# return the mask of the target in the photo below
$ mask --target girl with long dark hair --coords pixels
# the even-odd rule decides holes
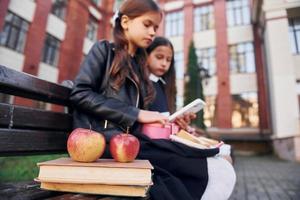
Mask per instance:
[[[184,145],[166,140],[152,140],[140,132],[140,123],[166,123],[167,117],[156,111],[149,111],[148,109],[154,97],[154,93],[153,86],[149,79],[149,74],[147,66],[147,54],[145,49],[152,43],[162,17],[162,13],[160,9],[153,0],[125,0],[115,18],[115,26],[113,32],[114,44],[104,40],[96,42],[86,57],[74,82],[74,86],[70,95],[70,99],[74,107],[73,112],[73,118],[74,128],[84,128],[91,129],[104,134],[107,144],[104,157],[111,158],[109,150],[109,141],[113,136],[129,129],[131,134],[135,135],[139,140],[141,144],[138,159],[148,159],[154,167],[153,176],[153,184],[150,189],[150,198],[156,200],[164,199],[173,200],[187,200],[200,199],[206,187],[208,179],[206,157],[214,155],[218,153],[219,149],[203,150],[190,148]]]

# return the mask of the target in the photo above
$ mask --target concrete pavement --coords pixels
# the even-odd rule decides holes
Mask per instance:
[[[234,190],[230,200],[300,200],[300,163],[293,162],[280,160],[274,156],[267,155],[269,156],[236,156],[234,167],[236,169],[237,177],[237,182]]]

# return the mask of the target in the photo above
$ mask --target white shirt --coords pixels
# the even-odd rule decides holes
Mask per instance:
[[[154,82],[156,83],[157,82],[160,80],[163,84],[166,84],[165,80],[161,77],[159,77],[151,73],[149,76],[149,79]]]

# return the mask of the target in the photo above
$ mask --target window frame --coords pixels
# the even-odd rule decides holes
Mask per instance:
[[[256,71],[255,54],[254,50],[254,46],[253,42],[241,42],[243,43],[239,43],[232,45],[229,46],[229,57],[230,73],[233,74],[251,73],[255,73]],[[252,67],[247,65],[249,63],[246,61],[251,61],[253,65]],[[237,52],[240,51],[237,49],[241,48],[239,49],[243,48],[245,50],[241,52]],[[251,44],[251,49],[249,50],[247,46],[247,45]],[[242,67],[241,62],[245,63]],[[236,49],[234,53],[233,51],[234,47]],[[243,60],[241,61],[240,59],[242,56]],[[235,65],[233,65],[233,63],[235,60]],[[252,60],[247,60],[247,59],[251,59]]]
[[[53,36],[49,34],[47,34],[45,40],[44,45],[43,52],[41,60],[42,62],[52,66],[57,67],[58,65],[59,57],[60,53],[61,41]]]
[[[209,4],[210,5],[200,6],[196,7],[194,10],[194,32],[199,32],[207,30],[211,30],[214,29],[215,25],[214,18],[214,9],[213,5]],[[205,9],[207,9],[206,13],[205,10]],[[204,20],[204,24],[202,23]],[[210,23],[211,21],[211,25]]]
[[[232,114],[231,119],[232,127],[235,128],[259,128],[259,108],[258,95],[257,91],[250,91],[248,92],[244,92],[236,94],[232,94],[231,96],[232,100]],[[238,125],[234,123],[234,111],[236,111],[241,114],[245,114],[243,119],[245,121],[241,120],[240,126],[236,126]],[[235,104],[238,103],[237,98],[239,98],[245,102],[247,102],[243,104],[249,103],[251,103],[252,107],[249,107],[247,109],[240,104]],[[240,106],[238,110],[237,108],[236,105],[239,105]],[[254,99],[255,97],[255,101],[253,102],[250,100]],[[251,114],[255,113],[256,115],[251,116]],[[255,123],[255,119],[253,117],[255,117],[257,121]],[[253,104],[256,104],[256,106],[254,105],[253,107]],[[248,123],[248,125],[246,124],[245,126],[245,123]],[[246,116],[248,117],[245,118],[245,115]],[[250,110],[252,108],[252,113],[251,110]],[[242,112],[243,110],[244,112],[244,113]],[[247,111],[246,113],[245,110]],[[252,120],[251,119],[252,116]]]
[[[13,99],[13,96],[8,94],[2,93],[0,93],[0,103],[4,103],[8,104],[12,103]]]
[[[97,7],[99,7],[101,4],[101,0],[91,0],[91,3],[95,5]]]
[[[174,55],[175,67],[174,65],[176,74],[176,79],[184,79],[184,70],[185,72],[184,65],[184,52],[182,51],[177,51],[179,52],[175,52]]]
[[[67,8],[67,0],[55,0],[52,5],[51,10],[51,14],[55,15],[55,16],[64,21],[66,16]]]
[[[249,25],[251,24],[250,9],[250,7],[249,0],[227,0],[226,5],[226,10],[227,26],[230,27],[238,26]],[[231,19],[230,16],[232,17],[232,21],[229,19]]]
[[[85,37],[89,39],[94,42],[97,41],[98,37],[98,32],[99,26],[98,22],[94,17],[90,16],[89,19],[89,20],[86,26],[86,33]],[[93,30],[93,32],[90,31]]]
[[[215,47],[212,47],[208,48],[202,48],[196,49],[197,59],[198,63],[201,63],[203,68],[204,68],[209,71],[208,72],[209,75],[212,76],[216,75],[217,71],[216,58],[216,49]],[[203,65],[203,58],[207,60],[208,60],[209,66]],[[201,55],[205,54],[208,56],[200,56],[201,53]],[[213,67],[212,65],[211,67],[211,63],[214,63]],[[213,52],[212,54],[209,52]]]
[[[292,50],[293,54],[300,54],[300,17],[296,18],[290,18],[289,21],[289,29],[290,41],[292,46]],[[296,27],[295,22],[295,21],[299,21],[299,27]]]
[[[8,11],[5,17],[3,28],[3,29],[0,35],[0,45],[11,49],[16,51],[20,53],[24,52],[25,45],[26,43],[27,35],[29,28],[30,23],[21,17],[10,11]],[[10,15],[11,15],[11,19],[8,19]],[[14,30],[14,35],[13,33]]]
[[[204,110],[204,122],[207,128],[212,128],[217,127],[217,96],[215,95],[208,95],[204,97],[205,99],[206,105],[203,110]]]
[[[184,29],[180,27],[184,27],[184,12],[181,10],[177,10],[179,11],[174,11],[166,13],[165,20],[165,36],[168,37],[183,36],[184,34]]]

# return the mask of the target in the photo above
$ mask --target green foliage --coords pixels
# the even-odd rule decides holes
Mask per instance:
[[[201,77],[199,75],[199,69],[196,52],[193,41],[192,41],[189,48],[188,61],[187,72],[188,78],[189,76],[187,83],[186,82],[185,87],[184,104],[186,105],[192,101],[197,98],[203,99],[204,101],[203,89]],[[204,115],[203,110],[198,113],[197,112],[197,117],[194,121],[194,124],[198,127],[204,129],[206,128],[204,122]]]
[[[24,156],[4,157],[0,157],[0,182],[4,182],[25,181],[32,180],[38,176],[38,168],[36,164],[39,162],[41,162],[61,157],[66,157],[69,155],[65,154],[63,154],[58,155],[52,155]]]

